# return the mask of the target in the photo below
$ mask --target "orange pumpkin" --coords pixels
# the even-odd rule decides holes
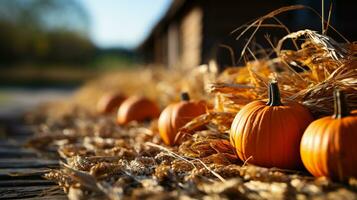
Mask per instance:
[[[260,101],[254,101],[244,106],[237,114],[231,125],[230,136],[230,142],[236,149],[237,153],[241,160],[254,164],[266,167],[275,167],[289,169],[294,169],[302,167],[299,151],[299,146],[302,135],[305,129],[313,119],[310,113],[305,107],[298,103],[294,102],[281,102],[279,89],[276,81],[269,84],[269,98],[268,102]]]
[[[171,104],[164,109],[159,118],[158,125],[160,135],[165,144],[169,145],[173,145],[175,142],[175,138],[177,133],[179,129],[194,118],[205,113],[206,111],[206,104],[202,101],[190,101],[188,93],[181,93],[181,102]]]
[[[117,115],[117,123],[121,125],[127,124],[128,122],[135,121],[144,121],[150,119],[158,118],[160,114],[160,112],[159,108],[156,103],[144,97],[136,96],[132,96],[124,101],[120,107],[119,107]]]
[[[117,110],[121,104],[126,98],[127,97],[119,93],[107,93],[100,98],[97,104],[97,111],[102,114],[112,113],[113,112]]]
[[[336,90],[334,93],[335,108],[334,115],[321,118],[311,123],[307,128],[302,138],[300,152],[303,163],[309,172],[315,176],[327,176],[335,180],[346,181],[349,177],[353,177],[357,178],[357,147],[356,143],[357,135],[357,110],[350,112],[342,91]]]

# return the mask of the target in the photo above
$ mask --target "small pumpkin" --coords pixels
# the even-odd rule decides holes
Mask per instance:
[[[351,177],[357,178],[357,147],[356,143],[357,135],[357,110],[355,110],[350,112],[343,93],[342,91],[336,90],[334,92],[334,115],[321,118],[311,123],[307,128],[302,138],[300,151],[302,160],[304,165],[310,173],[317,177],[326,176],[336,180],[344,181]]]
[[[107,93],[100,98],[97,104],[97,109],[98,113],[105,114],[111,113],[117,110],[122,103],[126,98],[127,97],[119,93]]]
[[[125,100],[119,108],[118,110],[117,117],[117,122],[119,125],[123,125],[129,123],[127,122],[136,121],[144,121],[150,119],[158,118],[160,114],[160,110],[157,104],[154,102],[144,97],[138,96],[132,96]]]
[[[299,150],[300,140],[305,129],[313,119],[312,115],[305,107],[298,103],[294,102],[281,102],[279,89],[276,81],[269,84],[268,92],[269,96],[268,102],[262,101],[254,101],[244,106],[237,114],[232,123],[230,133],[230,142],[236,149],[238,155],[241,160],[254,164],[266,167],[275,167],[289,169],[294,169],[302,167]]]
[[[187,123],[196,117],[205,113],[206,111],[206,105],[204,101],[194,101],[190,100],[188,93],[181,93],[181,102],[171,104],[166,107],[161,114],[158,121],[158,126],[160,135],[165,144],[170,145],[174,145],[176,135],[179,129]]]

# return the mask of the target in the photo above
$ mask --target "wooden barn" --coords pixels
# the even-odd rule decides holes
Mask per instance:
[[[145,62],[172,67],[177,67],[190,68],[207,62],[213,58],[222,66],[232,65],[237,62],[232,62],[231,52],[220,44],[228,45],[234,49],[236,56],[240,54],[239,50],[244,44],[244,40],[237,42],[235,39],[237,35],[231,34],[234,29],[248,22],[283,6],[298,4],[304,4],[314,8],[320,13],[321,1],[289,0],[276,0],[272,1],[250,0],[245,1],[237,0],[173,0],[172,4],[162,19],[158,22],[144,42],[139,46],[138,50],[143,56]],[[321,21],[312,11],[289,12],[278,18],[293,31],[307,28],[312,28],[316,30],[321,30]],[[351,5],[356,3],[346,1],[346,2],[337,5],[337,10],[335,10],[331,22],[337,24],[336,22],[342,21],[347,25],[342,27],[343,31],[349,34],[349,36],[356,35],[357,31],[352,22],[353,17],[345,13],[352,13]],[[278,38],[286,34],[284,30],[271,29],[267,31],[272,35]],[[257,37],[266,40],[264,36],[267,32],[262,32],[257,33]],[[352,19],[346,21],[346,17]]]

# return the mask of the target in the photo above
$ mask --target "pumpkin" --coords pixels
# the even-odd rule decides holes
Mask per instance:
[[[237,114],[232,123],[230,133],[230,142],[235,148],[240,159],[246,162],[266,167],[275,167],[289,169],[296,169],[302,167],[299,151],[299,147],[301,138],[305,129],[313,119],[308,109],[296,102],[287,102],[281,103],[280,94],[277,82],[273,82],[269,84],[268,93],[269,98],[268,102],[262,101],[254,101],[244,106]]]
[[[158,121],[158,126],[160,135],[165,144],[170,145],[174,145],[176,135],[179,129],[187,123],[196,117],[205,113],[206,111],[206,105],[204,101],[194,101],[190,100],[188,93],[181,93],[181,102],[171,104],[166,107],[161,114]]]
[[[97,104],[97,109],[98,113],[105,114],[111,113],[117,110],[121,104],[126,98],[127,97],[119,93],[107,93],[100,98]]]
[[[160,110],[157,104],[154,102],[144,97],[138,96],[132,96],[125,100],[119,108],[118,110],[117,117],[117,122],[119,125],[123,125],[128,123],[132,121],[139,121],[139,122],[151,119],[158,118],[160,114]]]
[[[352,111],[350,112],[342,91],[336,90],[334,92],[334,115],[321,118],[311,123],[307,128],[302,138],[300,151],[302,160],[304,165],[310,173],[317,177],[326,176],[336,180],[344,181],[351,177],[357,178],[357,147],[356,143],[357,135],[357,110]]]

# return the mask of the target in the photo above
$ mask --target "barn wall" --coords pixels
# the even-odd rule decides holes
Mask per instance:
[[[154,64],[161,65],[167,65],[167,55],[168,57],[167,50],[167,42],[168,38],[167,37],[167,33],[165,32],[166,33],[157,34],[155,35],[154,40],[153,49],[149,49],[145,51],[154,51],[153,62]]]
[[[155,32],[151,43],[147,42],[143,49],[144,53],[149,51],[153,48],[154,53],[153,58],[153,62],[158,65],[163,65],[172,68],[183,68],[185,69],[195,67],[201,63],[202,32],[202,23],[203,13],[201,7],[198,6],[197,1],[193,0],[185,4],[185,5],[168,23]],[[148,55],[149,62],[152,62],[149,57]]]
[[[169,67],[172,67],[178,64],[180,60],[180,33],[179,28],[176,21],[173,23],[169,24],[168,31],[168,39],[167,43],[168,49],[168,57],[168,61],[167,63]]]
[[[180,65],[184,68],[191,68],[197,66],[201,63],[202,29],[203,10],[199,7],[195,7],[189,11],[186,16],[183,17],[181,24],[180,30],[181,34],[180,41],[181,45],[180,52],[181,53],[180,58]]]
[[[214,58],[222,68],[233,65],[232,58],[229,51],[225,48],[221,47],[220,44],[224,44],[232,47],[235,55],[235,64],[243,64],[237,62],[241,54],[241,50],[246,43],[246,40],[252,32],[247,32],[240,41],[235,40],[239,33],[230,34],[232,30],[248,22],[283,6],[298,4],[305,4],[314,7],[319,13],[319,2],[304,0],[277,0],[271,1],[251,0],[247,1],[235,0],[187,0],[172,13],[165,16],[157,28],[153,30],[154,37],[151,37],[144,46],[147,57],[152,59],[155,63],[167,66],[189,68],[205,63]],[[355,40],[356,30],[354,20],[352,13],[357,1],[347,0],[345,1],[335,1],[331,23],[350,40]],[[319,31],[321,22],[312,12],[306,11],[294,11],[285,13],[278,16],[281,21],[294,31],[306,28],[314,28]],[[261,46],[250,47],[254,53],[261,48],[269,48],[271,47],[264,36],[268,33],[272,42],[276,41],[283,36],[287,34],[286,30],[275,28],[262,28],[256,35],[255,42]],[[333,34],[330,28],[329,34]],[[272,20],[267,23],[274,23]]]
[[[265,1],[257,0],[241,1],[233,0],[222,0],[218,3],[214,0],[204,0],[202,4],[204,10],[203,27],[203,37],[204,35],[202,46],[202,60],[205,64],[211,59],[216,59],[221,65],[226,66],[232,65],[232,59],[229,51],[225,48],[218,46],[221,44],[229,45],[234,50],[235,58],[237,61],[240,55],[240,51],[245,44],[246,40],[237,41],[236,38],[239,34],[235,33],[231,33],[233,30],[250,21],[264,15],[273,10],[283,6],[289,5],[289,0],[283,0]],[[265,40],[264,35],[261,31],[258,35]],[[242,38],[246,38],[250,36],[249,33]],[[283,36],[284,31],[279,30]],[[263,41],[256,41],[259,43]]]

